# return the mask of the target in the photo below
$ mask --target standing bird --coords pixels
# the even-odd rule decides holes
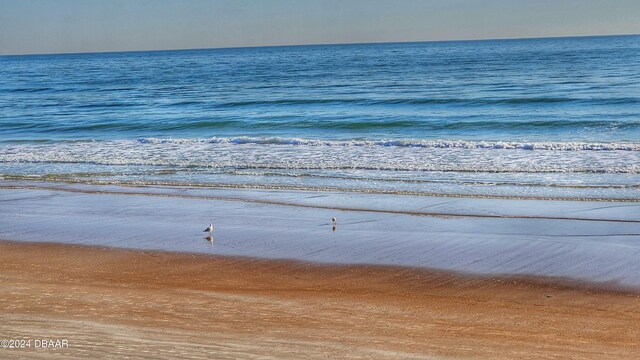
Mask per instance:
[[[208,232],[209,234],[210,236],[214,228],[212,224],[211,224],[202,232]]]
[[[336,217],[332,217],[332,222],[334,226],[337,225],[337,221]]]

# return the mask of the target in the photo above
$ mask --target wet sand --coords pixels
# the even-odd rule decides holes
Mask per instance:
[[[501,274],[564,277],[591,282],[608,283],[640,288],[640,202],[552,201],[427,197],[329,192],[248,190],[151,187],[130,187],[71,184],[43,184],[41,188],[0,188],[0,238],[26,242],[46,242],[179,252],[345,264],[368,264],[431,268],[488,275]],[[216,226],[214,246],[210,246],[203,238],[202,230],[211,222]],[[333,232],[331,219],[334,215],[338,220],[337,231]]]
[[[101,248],[71,245],[0,242],[0,305],[0,338],[69,339],[69,349],[0,349],[0,358],[47,358],[62,354],[66,358],[132,357],[141,358],[345,358],[564,359],[608,359],[637,358],[640,335],[640,299],[636,293],[582,283],[546,278],[512,278],[482,277],[405,267],[354,265],[325,265],[300,262],[176,253]]]

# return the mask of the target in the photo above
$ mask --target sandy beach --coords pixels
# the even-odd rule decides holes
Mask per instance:
[[[68,340],[67,348],[32,348],[2,349],[1,358],[47,358],[61,354],[66,358],[304,358],[567,359],[606,359],[637,358],[637,345],[640,338],[640,284],[637,237],[640,227],[638,202],[565,201],[404,196],[331,192],[206,189],[183,187],[127,187],[72,184],[14,185],[0,190],[0,286],[0,339]],[[202,229],[211,221],[215,226],[212,241],[206,241]],[[338,217],[337,230],[332,229],[331,216]]]
[[[144,358],[387,358],[520,359],[608,359],[637,358],[637,345],[640,338],[640,300],[637,293],[608,290],[581,283],[556,279],[482,277],[403,267],[352,265],[327,265],[298,262],[147,251],[135,251],[71,245],[0,242],[0,303],[4,304],[0,317],[0,332],[3,338],[34,339],[67,339],[70,347],[61,349],[1,349],[3,358],[48,358],[58,354],[68,358],[93,358],[109,356]]]

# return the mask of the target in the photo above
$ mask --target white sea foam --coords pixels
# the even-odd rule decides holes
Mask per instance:
[[[599,151],[640,151],[640,143],[632,142],[616,142],[612,143],[596,142],[527,142],[503,141],[442,140],[393,139],[381,140],[324,140],[297,138],[271,137],[214,137],[209,139],[167,138],[139,138],[138,142],[144,144],[200,144],[204,143],[237,144],[262,144],[285,145],[323,146],[340,147],[344,146],[355,147],[359,146],[372,147],[377,146],[394,147],[447,148],[476,149],[503,149],[526,150],[551,150],[574,151],[586,150]]]
[[[0,163],[67,163],[105,165],[140,165],[165,166],[187,170],[200,168],[273,169],[367,170],[511,173],[621,173],[640,174],[640,151],[636,151],[640,144],[514,143],[458,141],[414,141],[410,140],[384,141],[325,141],[302,139],[259,138],[215,138],[211,139],[150,139],[86,142],[67,142],[36,144],[0,144]],[[582,151],[587,149],[607,151]]]

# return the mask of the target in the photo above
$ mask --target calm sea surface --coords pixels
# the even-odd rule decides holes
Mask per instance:
[[[0,177],[6,180],[36,180],[123,184],[150,184],[363,191],[374,192],[522,197],[640,199],[640,36],[516,40],[283,47],[0,57]]]

